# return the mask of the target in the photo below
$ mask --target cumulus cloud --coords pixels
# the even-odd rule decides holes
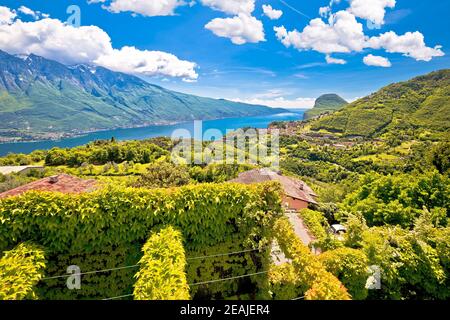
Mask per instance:
[[[363,58],[364,65],[365,64],[369,66],[376,66],[383,67],[388,68],[386,67],[391,67],[391,63],[387,58],[380,56],[375,56],[371,54],[368,55]]]
[[[162,75],[174,77],[181,77],[187,80],[194,80],[199,77],[195,71],[196,64],[192,62],[180,60],[175,55],[164,52],[157,51],[139,50],[134,47],[127,47],[127,46],[120,49],[121,50],[114,49],[106,54],[101,56],[94,61],[95,64],[114,70],[126,73],[135,73],[152,76],[155,75]]]
[[[335,14],[330,15],[327,22],[319,18],[311,20],[308,26],[305,27],[302,32],[295,30],[289,31],[283,26],[274,28],[276,36],[286,47],[293,47],[299,50],[312,50],[326,54],[328,63],[344,62],[328,57],[333,53],[343,53],[360,52],[367,48],[378,49],[383,49],[390,53],[399,53],[417,60],[425,61],[429,61],[434,57],[445,56],[441,46],[427,47],[422,33],[418,32],[408,32],[403,35],[398,35],[392,31],[376,36],[370,38],[364,34],[363,25],[357,21],[356,17],[348,11],[340,11]]]
[[[348,53],[354,51],[358,52],[363,50],[365,44],[366,38],[363,32],[363,27],[361,23],[357,22],[356,17],[346,11],[340,11],[330,17],[328,23],[319,18],[311,20],[308,26],[305,27],[302,32],[295,30],[288,32],[284,26],[274,28],[277,38],[287,47],[292,46],[299,50],[314,50],[325,54],[338,53]]]
[[[17,15],[16,12],[7,7],[3,6],[0,6],[0,25],[5,24],[9,24],[13,22]]]
[[[255,10],[255,0],[201,0],[202,4],[211,8],[215,10],[224,12],[230,14],[236,15],[241,13],[245,13],[249,15]]]
[[[144,16],[165,16],[174,15],[175,9],[180,6],[183,6],[187,4],[184,0],[112,0],[108,7],[107,5],[105,8],[114,13],[127,12],[131,12],[136,14],[140,14]],[[105,2],[105,0],[90,0],[91,3],[100,2]]]
[[[346,60],[334,58],[329,55],[326,55],[326,62],[329,64],[338,64],[343,65],[347,63],[347,61]]]
[[[165,76],[180,77],[188,79],[197,79],[198,75],[195,70],[195,63],[181,60],[172,54],[156,51],[142,51],[132,47],[124,47],[120,49],[114,49],[108,34],[97,26],[82,26],[77,28],[66,24],[56,19],[47,19],[30,22],[25,22],[18,20],[9,23],[0,25],[0,49],[13,54],[35,54],[67,64],[73,64],[82,63],[100,65],[118,71],[135,74],[143,74],[153,76]]]
[[[357,17],[368,20],[376,25],[380,25],[384,24],[384,19],[386,12],[386,8],[394,8],[396,4],[396,0],[350,0],[350,7],[348,10]]]
[[[406,56],[413,58],[420,61],[429,61],[434,57],[444,56],[444,52],[441,50],[442,46],[436,46],[433,48],[426,46],[423,35],[419,32],[408,32],[400,36],[391,31],[378,36],[370,38],[368,42],[368,47],[375,49],[383,48],[390,53],[401,53]]]
[[[273,9],[271,5],[264,5],[262,6],[264,14],[272,20],[276,20],[280,18],[283,14],[283,11],[279,10]]]
[[[217,36],[231,39],[234,44],[241,45],[247,43],[257,43],[265,40],[264,28],[262,22],[251,16],[244,13],[241,13],[236,16],[231,18],[218,18],[214,19],[207,24],[205,28],[211,31]]]

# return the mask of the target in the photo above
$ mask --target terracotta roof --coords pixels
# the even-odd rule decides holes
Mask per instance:
[[[317,204],[316,200],[313,198],[318,197],[311,188],[304,182],[300,180],[293,178],[281,175],[269,169],[264,168],[262,169],[256,169],[244,172],[240,174],[237,179],[229,180],[232,182],[247,184],[258,183],[269,181],[276,181],[280,182],[283,188],[286,195],[296,199],[300,199],[309,203]]]
[[[46,191],[66,193],[79,193],[92,191],[96,188],[97,184],[97,180],[83,180],[83,179],[65,174],[60,174],[60,175],[49,177],[39,180],[30,183],[5,192],[0,194],[0,198],[5,198],[7,197],[20,195],[28,191]]]

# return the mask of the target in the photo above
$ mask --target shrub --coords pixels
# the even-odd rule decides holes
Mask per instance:
[[[339,249],[325,252],[318,257],[327,270],[337,277],[347,288],[353,299],[360,300],[367,298],[368,291],[365,287],[369,275],[368,272],[368,260],[365,254],[360,250],[348,248],[337,248]]]
[[[297,237],[292,229],[292,227],[286,218],[281,218],[276,221],[273,229],[276,239],[287,258],[292,260],[292,265],[295,271],[296,275],[295,283],[298,283],[307,288],[305,295],[305,299],[310,300],[348,300],[350,297],[344,285],[333,275],[327,271],[321,263]]]
[[[171,227],[167,227],[159,232],[152,234],[144,246],[142,250],[145,253],[139,262],[140,269],[136,275],[137,280],[134,287],[134,298],[137,300],[185,300],[189,299],[189,289],[187,282],[185,271],[186,263],[185,252],[183,247],[181,233]]]
[[[42,277],[45,266],[45,260],[44,251],[37,246],[29,243],[22,243],[10,251],[6,251],[0,261],[0,300],[10,300],[37,299],[34,289],[35,286]]]
[[[167,187],[176,187],[188,184],[190,180],[189,172],[186,166],[175,165],[171,163],[167,162],[157,162],[152,164],[148,167],[147,172],[140,177],[134,185],[134,186],[139,187],[160,188]]]
[[[68,265],[77,264],[84,271],[107,269],[137,264],[142,255],[136,253],[148,238],[148,234],[154,229],[170,225],[182,231],[186,251],[193,256],[220,253],[258,248],[267,245],[273,220],[281,214],[280,184],[274,183],[247,185],[226,183],[215,184],[192,185],[173,189],[142,189],[117,187],[113,186],[85,194],[66,194],[41,192],[30,192],[20,196],[0,200],[0,251],[7,250],[17,245],[17,239],[32,241],[43,246],[51,253],[47,277],[64,274]],[[40,297],[56,299],[96,299],[129,294],[133,284],[133,270],[127,269],[107,273],[83,275],[82,290],[65,290],[64,280],[48,280],[39,284]],[[266,251],[262,252],[209,260],[188,266],[188,280],[197,282],[230,276],[239,276],[252,272],[263,265],[267,255]],[[192,289],[212,292],[207,288],[213,288],[213,292],[224,292],[235,295],[237,290],[254,290],[253,278],[248,286],[237,282],[230,282]]]

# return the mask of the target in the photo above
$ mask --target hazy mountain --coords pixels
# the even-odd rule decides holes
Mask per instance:
[[[305,111],[304,117],[304,121],[318,116],[323,114],[330,113],[334,112],[344,107],[348,102],[336,94],[325,94],[316,99],[314,107],[306,112]]]
[[[450,128],[450,69],[445,69],[422,76],[417,77],[409,81],[392,84],[364,98],[358,100],[329,116],[319,119],[312,124],[312,130],[324,129],[329,131],[341,133],[345,135],[378,136],[386,132],[391,132],[397,134],[411,130],[418,130],[432,132],[448,132]]]
[[[194,96],[171,91],[149,83],[135,76],[111,71],[105,68],[85,65],[68,66],[35,55],[23,56],[16,56],[0,51],[0,121],[0,137],[22,137],[27,138],[52,136],[50,134],[73,133],[86,131],[185,121],[196,119],[201,120],[234,117],[274,114],[284,110]]]

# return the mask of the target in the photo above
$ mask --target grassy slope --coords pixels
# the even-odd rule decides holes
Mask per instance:
[[[403,82],[390,85],[371,95],[355,102],[335,113],[313,123],[312,130],[324,129],[332,132],[339,132],[345,135],[378,136],[388,131],[394,132],[407,128],[419,128],[436,132],[444,132],[450,130],[450,69],[438,71]]]

